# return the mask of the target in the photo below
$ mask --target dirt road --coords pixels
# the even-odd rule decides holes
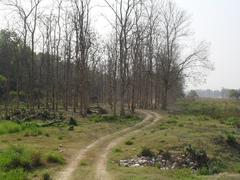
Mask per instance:
[[[129,136],[137,133],[141,130],[149,127],[153,125],[160,119],[160,115],[156,113],[149,111],[139,110],[139,113],[143,114],[145,118],[144,119],[143,121],[139,123],[132,127],[126,128],[124,129],[109,135],[103,137],[90,144],[86,147],[80,150],[78,154],[72,159],[62,171],[58,173],[55,179],[60,180],[71,180],[74,172],[78,167],[80,161],[85,158],[86,154],[94,148],[98,148],[99,156],[96,157],[96,163],[95,174],[96,180],[110,180],[111,178],[110,174],[108,173],[106,169],[107,163],[107,157],[109,153],[110,153],[112,148]],[[107,145],[102,147],[102,146],[98,147],[98,145],[103,143]],[[81,179],[81,177],[78,178]]]

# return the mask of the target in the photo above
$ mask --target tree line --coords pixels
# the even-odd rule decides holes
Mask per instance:
[[[0,31],[0,99],[6,106],[12,101],[18,108],[23,102],[30,108],[45,108],[51,110],[58,110],[63,107],[65,111],[73,108],[73,112],[78,112],[83,116],[87,114],[88,108],[91,103],[98,102],[109,104],[115,115],[118,111],[121,115],[125,114],[126,109],[133,113],[136,108],[158,108],[167,109],[169,102],[173,102],[179,97],[183,96],[183,90],[186,82],[193,78],[196,82],[203,80],[207,71],[213,67],[208,58],[208,45],[204,41],[191,46],[187,40],[192,38],[192,33],[190,27],[190,18],[185,11],[180,8],[172,1],[165,0],[161,1],[145,0],[101,0],[112,14],[111,18],[106,17],[111,29],[109,36],[102,41],[91,20],[91,14],[94,9],[91,4],[91,0],[58,0],[48,6],[48,10],[43,8],[44,0],[32,0],[28,1],[20,0],[1,0],[1,5],[11,10],[18,22]]]

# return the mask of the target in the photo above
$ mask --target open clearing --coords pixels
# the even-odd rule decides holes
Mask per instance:
[[[60,180],[78,180],[79,178],[85,180],[126,180],[131,179],[136,180],[151,179],[149,180],[168,179],[239,179],[240,167],[239,140],[240,136],[239,125],[240,121],[239,116],[239,102],[199,100],[200,101],[179,101],[170,113],[163,112],[139,110],[137,113],[145,118],[143,119],[132,116],[122,118],[118,116],[104,115],[105,116],[93,115],[86,118],[81,118],[73,114],[71,114],[76,120],[78,125],[74,127],[74,130],[69,130],[70,126],[66,124],[46,127],[39,127],[34,123],[42,123],[36,120],[21,124],[5,121],[0,121],[0,133],[1,167],[11,167],[6,165],[11,162],[5,158],[14,158],[14,153],[20,153],[17,157],[20,164],[16,167],[12,166],[10,173],[12,177],[20,177],[19,180],[31,179],[40,180],[49,175],[53,179]],[[202,168],[193,171],[189,167],[164,170],[159,165],[139,167],[124,167],[119,165],[120,160],[124,160],[137,158],[144,148],[155,154],[162,152],[168,154],[183,153],[190,144],[196,151],[203,150],[214,163],[208,165],[207,168]],[[28,162],[31,168],[26,168],[26,162]],[[23,172],[19,167],[25,168]]]

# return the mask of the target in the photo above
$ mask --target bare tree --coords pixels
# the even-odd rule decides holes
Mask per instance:
[[[75,112],[78,105],[79,100],[80,102],[80,113],[85,116],[87,112],[89,95],[88,94],[88,62],[89,50],[91,46],[91,41],[90,22],[89,18],[90,8],[90,0],[84,0],[76,1],[78,0],[73,0],[72,2],[74,11],[74,15],[73,21],[74,25],[75,37],[76,42],[75,47],[75,59],[76,63],[75,76],[75,81],[76,88],[75,86],[74,110]]]
[[[186,70],[190,70],[189,77],[195,71],[202,72],[206,69],[211,69],[212,67],[208,60],[208,55],[207,51],[208,47],[203,45],[202,43],[191,53],[185,58],[183,58],[183,50],[181,46],[181,41],[185,38],[190,37],[189,24],[189,18],[186,14],[186,12],[178,8],[175,3],[171,1],[163,2],[160,11],[160,16],[161,28],[160,26],[161,34],[160,41],[161,41],[157,60],[160,63],[161,77],[163,89],[162,90],[162,109],[166,109],[168,104],[167,99],[168,101],[168,92],[172,85],[172,82],[174,82],[173,78],[178,78],[182,75],[186,75]]]
[[[124,106],[125,102],[126,89],[127,83],[126,74],[127,76],[128,67],[129,43],[130,45],[129,38],[133,25],[132,19],[132,15],[136,6],[140,1],[134,0],[129,0],[125,1],[121,0],[122,1],[116,1],[116,8],[115,8],[106,0],[105,1],[112,11],[116,17],[116,24],[115,26],[113,22],[114,29],[116,29],[116,33],[119,51],[119,68],[120,88],[120,114],[123,115],[125,114]]]
[[[29,66],[29,62],[26,62],[28,67],[28,84],[30,88],[28,88],[28,97],[29,103],[32,103],[31,97],[33,92],[33,84],[34,58],[34,38],[37,22],[37,18],[38,6],[41,1],[42,0],[31,0],[30,2],[30,6],[29,8],[20,1],[18,0],[9,0],[7,1],[3,1],[3,3],[7,6],[11,7],[19,16],[21,21],[22,21],[22,26],[23,30],[21,32],[23,39],[24,44],[23,49],[22,59],[21,61],[23,62],[27,60],[27,55],[26,53],[28,33],[30,30],[31,36],[31,43],[32,49],[31,62]],[[17,90],[18,98],[19,100],[19,87]],[[33,17],[31,21],[31,16]],[[17,64],[20,66],[20,63]],[[28,3],[25,4],[29,4],[29,1]],[[20,68],[21,67],[17,68],[20,69]]]

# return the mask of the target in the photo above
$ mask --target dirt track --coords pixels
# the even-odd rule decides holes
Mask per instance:
[[[149,111],[144,111],[142,110],[138,112],[142,114],[145,116],[145,117],[143,121],[139,123],[132,127],[126,128],[124,129],[109,135],[103,137],[90,144],[86,147],[80,150],[79,152],[70,162],[64,169],[63,171],[59,172],[57,176],[56,175],[56,179],[61,180],[68,180],[72,179],[72,176],[74,172],[78,167],[79,163],[86,155],[89,151],[97,146],[102,143],[108,144],[106,146],[102,147],[97,151],[102,153],[98,156],[97,155],[96,161],[95,176],[97,180],[110,180],[111,178],[110,174],[108,173],[106,169],[107,163],[107,157],[112,148],[129,136],[137,133],[141,130],[145,128],[149,127],[153,125],[160,119],[160,115],[156,113]],[[81,179],[81,177],[78,178]]]
[[[102,149],[102,154],[101,152],[99,157],[98,157],[96,169],[96,179],[99,180],[110,180],[112,179],[109,173],[108,173],[106,169],[107,167],[107,157],[108,155],[114,147],[129,136],[137,133],[141,131],[142,129],[147,128],[151,126],[157,122],[160,118],[161,117],[157,114],[152,112],[146,112],[144,113],[148,116],[145,117],[145,121],[150,121],[153,117],[153,121],[145,126],[142,127],[132,131],[128,133],[114,139],[110,142],[109,143],[106,148]]]

